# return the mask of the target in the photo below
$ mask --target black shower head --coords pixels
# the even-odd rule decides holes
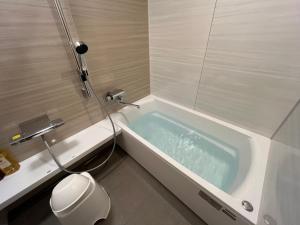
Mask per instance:
[[[76,51],[79,55],[84,54],[88,51],[88,47],[85,43],[81,41],[77,41],[76,43],[75,41],[75,49]]]

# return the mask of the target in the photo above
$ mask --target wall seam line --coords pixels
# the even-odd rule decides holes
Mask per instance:
[[[272,135],[271,138],[272,139],[274,139],[277,134],[282,127],[291,115],[295,110],[300,103],[300,99],[298,99],[298,100],[288,113],[281,123],[279,125]]]
[[[149,74],[149,92],[150,96],[152,93],[151,76],[152,78],[151,73],[152,75],[151,70],[151,60],[150,56],[151,58],[150,50],[151,46],[150,48],[150,32],[151,34],[150,29],[150,2],[151,1],[147,0],[147,12],[148,16],[147,14],[148,19],[147,17],[148,23],[148,60],[149,72],[148,70]]]
[[[212,30],[213,23],[218,0],[215,0],[214,8],[213,10],[212,17],[210,25],[210,27],[208,35],[207,42],[204,55],[202,63],[202,66],[199,79],[197,87],[195,100],[193,105],[193,109],[196,109],[196,105],[198,96],[199,89],[203,74],[204,67],[205,61],[207,54],[208,47],[211,34]]]

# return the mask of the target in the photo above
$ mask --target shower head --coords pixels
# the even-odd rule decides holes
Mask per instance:
[[[79,75],[82,82],[82,90],[84,94],[84,95],[89,97],[91,96],[90,85],[88,81],[88,70],[86,61],[85,56],[84,54],[88,51],[88,47],[85,43],[81,41],[78,41],[74,43],[73,54],[75,49],[77,55],[75,55],[76,61],[78,68]]]
[[[76,43],[75,41],[74,47],[75,45],[75,49],[77,53],[77,54],[81,55],[86,53],[88,51],[88,47],[85,43],[81,41],[77,41]]]

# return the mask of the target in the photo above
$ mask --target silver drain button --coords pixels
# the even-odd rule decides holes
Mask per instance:
[[[247,211],[252,212],[253,211],[253,207],[251,203],[245,200],[243,200],[242,203],[243,208]]]

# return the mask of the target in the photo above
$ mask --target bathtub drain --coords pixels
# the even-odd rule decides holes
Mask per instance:
[[[251,203],[245,200],[243,200],[242,203],[243,208],[247,211],[252,212],[253,211],[253,207]]]

